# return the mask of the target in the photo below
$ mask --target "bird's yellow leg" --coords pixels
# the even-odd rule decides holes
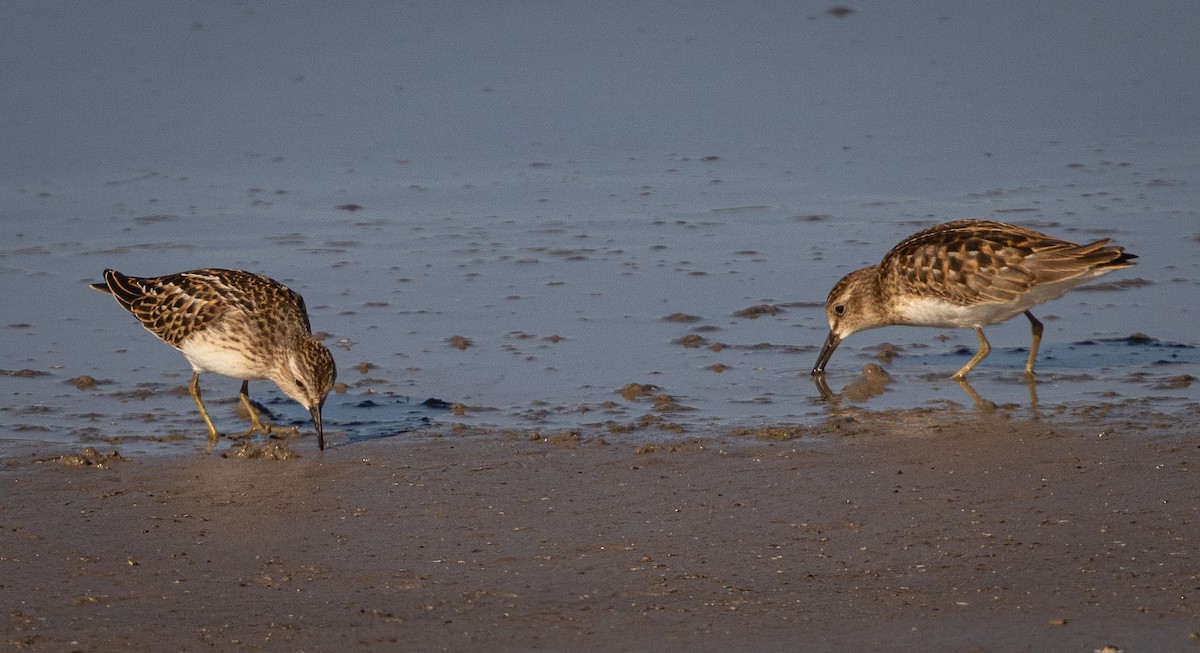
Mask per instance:
[[[990,346],[981,328],[975,327],[979,342],[979,350],[973,358],[950,378],[956,380],[963,380],[972,369],[990,353]]]
[[[1043,324],[1030,313],[1027,309],[1024,313],[1031,323],[1032,335],[1032,340],[1029,355],[1025,369],[1025,377],[1033,377],[1035,373],[1034,368],[1036,358],[1044,330]]]
[[[194,372],[191,382],[189,386],[190,393],[196,404],[206,424],[209,433],[208,444],[210,448],[216,444],[220,436],[207,411],[202,401],[199,383],[199,372]]]
[[[251,402],[248,395],[248,380],[243,380],[240,391],[240,400],[249,417],[251,422],[251,426],[242,437],[248,437],[257,432],[261,433],[269,436],[272,426],[263,424],[259,417],[257,408]]]
[[[274,436],[281,433],[298,433],[299,426],[295,426],[282,429],[277,429],[273,424],[265,424],[261,421],[257,410],[249,398],[248,393],[248,380],[243,380],[240,393],[240,399],[251,420],[251,426],[242,437],[249,437],[256,432],[260,433],[267,436]]]

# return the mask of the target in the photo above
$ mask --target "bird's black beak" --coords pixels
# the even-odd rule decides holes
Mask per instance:
[[[323,430],[321,410],[321,405],[317,405],[310,409],[310,414],[314,424],[318,439],[319,450],[323,450],[325,447],[325,443],[323,434]]]
[[[815,365],[812,371],[812,375],[816,375],[823,374],[826,364],[841,341],[841,337],[831,330],[826,340]]]

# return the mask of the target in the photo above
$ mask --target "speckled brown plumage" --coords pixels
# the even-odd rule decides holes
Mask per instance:
[[[91,284],[94,289],[109,293],[151,333],[181,351],[193,366],[192,394],[209,430],[211,443],[219,437],[200,397],[198,377],[201,372],[214,372],[243,380],[241,398],[250,413],[253,431],[270,432],[270,428],[262,425],[247,396],[249,379],[273,379],[283,392],[303,405],[312,415],[320,447],[325,447],[320,412],[324,401],[336,378],[336,366],[328,349],[313,337],[307,312],[302,296],[270,278],[244,271],[208,268],[157,277],[130,277],[114,270],[104,270],[105,283]]]
[[[961,380],[991,350],[980,327],[1001,322],[1023,312],[1030,321],[1034,335],[1025,373],[1032,375],[1043,326],[1029,311],[1032,306],[1059,297],[1073,287],[1100,275],[1134,265],[1135,257],[1105,238],[1082,246],[1018,226],[983,220],[961,220],[933,226],[904,239],[886,254],[879,265],[854,271],[836,283],[825,304],[831,330],[812,373],[820,374],[840,341],[854,332],[891,325],[974,327],[980,342],[980,352],[953,376]]]
[[[144,327],[168,344],[177,347],[190,335],[208,328],[231,311],[237,311],[256,328],[246,330],[246,335],[261,341],[282,336],[283,332],[301,329],[310,334],[311,328],[304,301],[300,295],[270,278],[239,270],[206,268],[157,277],[130,277],[112,269],[104,271],[105,284],[91,284],[94,289],[111,293],[118,302],[139,320]]]

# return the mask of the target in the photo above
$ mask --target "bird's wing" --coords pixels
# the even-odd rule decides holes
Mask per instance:
[[[207,328],[220,319],[228,311],[236,308],[236,301],[223,292],[220,278],[202,270],[156,277],[130,277],[114,270],[105,270],[105,278],[108,288],[118,302],[137,318],[144,327],[169,344],[176,346],[193,333]]]
[[[1013,302],[1039,283],[1049,283],[1082,274],[1090,263],[1074,252],[1081,247],[1028,229],[983,220],[965,220],[942,224],[918,233],[903,241],[885,255],[880,267],[885,283],[893,284],[902,292],[936,298],[959,305]]]

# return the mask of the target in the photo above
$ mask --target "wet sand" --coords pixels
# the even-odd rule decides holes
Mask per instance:
[[[5,456],[1,574],[6,606],[3,650],[416,650],[740,650],[1172,651],[1200,649],[1200,579],[1194,550],[1200,535],[1194,465],[1199,453],[1194,427],[1140,417],[1067,422],[994,411],[922,410],[829,418],[822,426],[685,440],[661,446],[634,445],[611,435],[437,430],[316,450],[311,437],[286,443],[299,458],[239,460],[205,452],[102,461],[104,468],[51,463],[45,450]]]

